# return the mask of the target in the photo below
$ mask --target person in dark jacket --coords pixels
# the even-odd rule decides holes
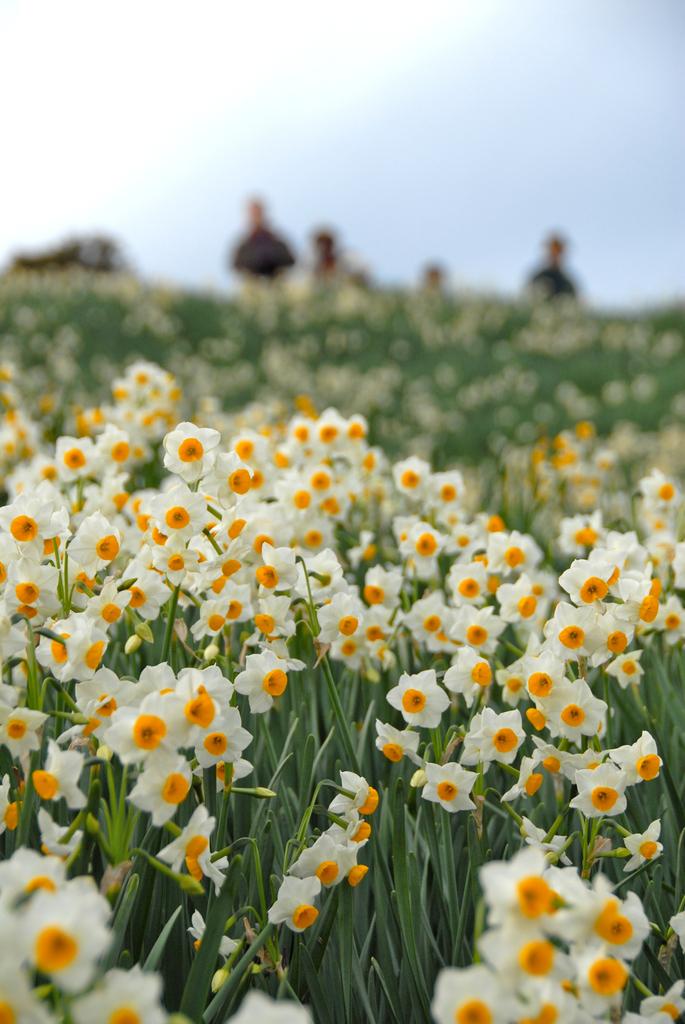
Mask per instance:
[[[531,276],[529,283],[530,288],[536,293],[546,298],[554,298],[560,296],[576,296],[577,290],[573,281],[562,268],[564,254],[566,249],[566,242],[560,235],[554,234],[548,237],[545,244],[547,259],[545,264]]]
[[[314,258],[312,271],[315,277],[320,281],[329,281],[336,278],[342,270],[340,254],[335,234],[330,229],[319,229],[313,233],[312,239]]]
[[[263,203],[254,199],[248,203],[248,233],[239,243],[232,255],[232,268],[240,273],[253,277],[265,279],[273,279],[284,270],[294,265],[295,258],[287,243],[272,230],[268,224]]]

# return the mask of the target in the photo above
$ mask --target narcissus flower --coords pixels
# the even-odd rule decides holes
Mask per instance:
[[[169,1018],[161,1003],[162,983],[160,976],[150,972],[145,972],[136,964],[131,970],[111,969],[88,995],[78,997],[72,1004],[71,1013],[76,1024],[119,1024],[164,1024]]]
[[[78,829],[74,831],[68,826],[59,826],[53,820],[47,810],[41,808],[38,812],[38,823],[41,841],[41,848],[45,853],[65,859],[77,850],[83,838],[83,831]]]
[[[516,929],[530,926],[532,922],[543,928],[547,926],[556,909],[555,892],[544,876],[547,865],[544,854],[540,849],[527,848],[517,853],[510,861],[493,861],[485,864],[480,871],[480,880],[488,908],[490,925],[512,927]]]
[[[319,912],[314,903],[321,890],[321,882],[317,875],[304,878],[297,878],[293,876],[286,876],[281,883],[276,900],[268,910],[268,920],[273,924],[285,923],[292,931],[301,932],[307,929],[316,921]]]
[[[649,732],[644,729],[636,743],[615,748],[609,752],[610,759],[620,767],[626,779],[626,785],[638,784],[644,781],[651,781],[659,775],[663,761],[657,752],[656,742]]]
[[[79,809],[86,804],[86,796],[78,786],[84,762],[83,755],[74,750],[62,751],[54,740],[50,739],[48,743],[48,754],[43,767],[32,772],[33,787],[41,800],[50,801],[64,799],[68,808]]]
[[[451,762],[441,765],[428,762],[424,768],[428,781],[421,791],[422,797],[428,801],[439,803],[442,808],[451,813],[462,810],[472,810],[476,808],[469,795],[478,777],[476,773],[464,769],[458,764]]]
[[[226,1024],[253,1024],[257,1020],[262,1024],[312,1024],[312,1017],[307,1008],[290,1001],[275,1001],[260,991],[250,990],[241,1004],[239,1011],[227,1020]]]
[[[443,686],[452,693],[460,694],[464,697],[467,707],[471,707],[476,699],[480,699],[492,681],[493,675],[491,667],[487,659],[472,647],[464,647],[455,654],[452,665],[447,669],[443,678]]]
[[[125,705],[116,709],[110,717],[110,723],[103,737],[105,743],[116,752],[123,764],[144,762],[156,754],[173,753],[177,748],[186,726],[181,699],[172,691],[164,694],[153,692],[144,697],[139,707]]]
[[[399,730],[377,719],[375,723],[376,731],[376,746],[388,760],[395,763],[401,761],[403,757],[407,757],[416,764],[420,764],[421,760],[418,756],[418,750],[420,734],[410,729]]]
[[[42,890],[55,893],[65,883],[66,873],[64,862],[60,858],[44,855],[30,848],[18,848],[9,859],[0,862],[0,891],[2,903],[10,907],[21,897]]]
[[[643,652],[642,650],[633,650],[619,656],[612,660],[606,667],[606,672],[610,675],[614,677],[622,689],[626,689],[629,685],[638,684],[644,674],[644,670],[639,662]]]
[[[289,870],[289,874],[299,878],[308,878],[315,876],[324,888],[330,888],[342,882],[356,865],[359,846],[351,841],[338,842],[329,834],[323,833],[312,846],[304,850]]]
[[[191,785],[191,775],[188,763],[182,755],[171,754],[160,754],[149,760],[129,795],[130,802],[138,808],[151,814],[153,826],[159,827],[174,816],[178,807],[188,795]]]
[[[625,847],[631,853],[631,857],[626,862],[623,869],[626,872],[635,870],[646,862],[659,857],[663,850],[663,845],[658,841],[661,830],[661,820],[655,819],[644,832],[631,834],[625,837],[623,841]]]
[[[603,816],[614,816],[620,814],[626,809],[627,803],[624,790],[627,784],[626,773],[608,762],[590,770],[579,770],[574,777],[579,794],[570,801],[570,806],[580,810],[586,817],[595,818]]]
[[[438,975],[435,986],[431,1011],[436,1024],[505,1024],[509,1019],[510,998],[500,984],[496,974],[484,965],[476,965],[465,968],[443,968]]]
[[[39,748],[40,744],[39,731],[48,716],[42,712],[26,708],[10,708],[0,705],[0,745],[6,746],[13,758],[20,758],[31,751]]]
[[[84,571],[92,575],[112,562],[119,554],[121,543],[121,535],[119,529],[115,526],[101,513],[97,512],[83,520],[79,526],[68,547],[69,555],[75,559]]]
[[[12,1024],[54,1024],[54,1018],[48,1011],[28,981],[25,970],[16,958],[6,953],[0,966],[0,1007],[5,1016],[5,1020]],[[12,918],[3,918],[3,926],[7,928]]]
[[[506,764],[512,763],[525,736],[522,725],[520,712],[516,709],[498,714],[487,707],[474,717],[464,741],[463,764],[472,765],[480,762],[487,763],[494,761]]]
[[[640,1012],[643,1018],[658,1020],[658,1014],[666,1014],[671,1020],[677,1020],[685,1011],[685,998],[683,998],[683,991],[685,983],[682,979],[671,985],[662,995],[647,997],[640,1002]]]
[[[604,948],[600,947],[582,953],[578,958],[577,967],[577,981],[581,1005],[592,1014],[600,1014],[619,1004],[629,977],[629,971],[626,965],[618,958],[606,952]]]
[[[391,705],[400,711],[404,719],[409,725],[434,729],[439,724],[443,711],[449,706],[449,696],[438,686],[435,670],[426,670],[413,675],[402,674],[397,685],[386,694],[386,698]]]
[[[224,881],[223,871],[229,862],[225,856],[216,861],[211,860],[210,839],[216,824],[216,819],[210,816],[205,805],[200,805],[194,811],[188,823],[174,840],[158,852],[158,858],[170,864],[173,870],[179,872],[184,864],[192,877],[199,881],[206,875],[214,884],[217,895]]]
[[[179,482],[157,496],[150,502],[150,511],[161,533],[167,536],[175,536],[187,539],[200,532],[207,524],[210,518],[205,499],[200,495],[192,492],[186,484]]]
[[[110,935],[107,925],[110,912],[109,904],[97,891],[89,878],[82,877],[71,883],[69,887],[57,892],[37,891],[29,902],[22,919],[19,941],[25,946],[28,959],[33,967],[67,992],[78,992],[87,986],[93,977],[98,960],[110,943]]]
[[[214,461],[214,452],[221,439],[219,432],[213,429],[199,427],[189,422],[183,422],[164,437],[164,467],[179,476],[187,483],[194,483],[210,470]]]
[[[98,460],[97,452],[91,440],[85,437],[79,438],[68,436],[62,436],[57,439],[55,453],[55,462],[60,479],[66,482],[72,482],[96,474]]]
[[[557,657],[564,660],[576,660],[580,657],[589,657],[602,640],[597,625],[597,614],[593,607],[576,607],[565,602],[560,602],[555,609],[554,616],[544,625],[544,632],[549,650]]]
[[[195,910],[192,915],[191,920],[191,926],[187,929],[194,941],[194,948],[196,952],[199,951],[206,928],[205,922],[199,910]],[[238,947],[238,942],[225,934],[221,938],[219,948],[219,955],[226,960]]]
[[[340,785],[345,792],[337,793],[328,807],[331,812],[345,817],[353,812],[357,812],[362,815],[371,815],[376,811],[379,801],[379,796],[377,790],[370,786],[366,779],[351,771],[340,771]]]
[[[288,662],[269,651],[263,653],[247,655],[245,669],[235,677],[235,688],[238,693],[248,696],[251,713],[265,713],[272,707],[275,699],[284,693],[288,685]]]

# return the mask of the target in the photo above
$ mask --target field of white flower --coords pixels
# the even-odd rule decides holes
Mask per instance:
[[[609,1020],[666,1024],[685,1012],[685,789],[685,605],[685,498],[677,476],[683,468],[683,326],[677,315],[628,320],[594,317],[573,309],[344,292],[326,295],[260,293],[237,303],[143,289],[131,281],[6,280],[0,287],[2,504],[0,519],[0,1024],[224,1024],[386,1024],[581,1024]]]

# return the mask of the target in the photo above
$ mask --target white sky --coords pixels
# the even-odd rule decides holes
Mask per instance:
[[[363,256],[382,281],[412,281],[424,261],[437,258],[464,284],[515,290],[538,255],[539,238],[550,228],[561,228],[573,239],[572,264],[588,296],[604,303],[632,303],[685,293],[685,118],[685,3],[677,0],[350,0],[342,5],[310,0],[183,0],[0,0],[0,78],[4,148],[1,165],[0,263],[15,249],[37,247],[76,230],[101,229],[119,236],[135,266],[146,275],[193,283],[228,281],[225,269],[226,244],[240,229],[246,194],[267,196],[274,220],[302,252],[311,227],[324,222],[338,226],[346,246]]]

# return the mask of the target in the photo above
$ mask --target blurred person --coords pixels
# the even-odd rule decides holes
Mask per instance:
[[[313,260],[312,273],[317,279],[326,281],[337,277],[343,269],[343,262],[336,237],[330,229],[319,229],[312,234],[313,253]]]
[[[442,295],[445,291],[445,269],[439,264],[435,263],[431,263],[426,265],[423,269],[420,285],[420,290],[427,294]]]
[[[240,273],[252,277],[264,279],[273,279],[284,270],[293,266],[295,262],[295,258],[288,244],[269,225],[264,205],[259,199],[251,199],[247,205],[248,225],[247,234],[239,243],[232,255],[231,266]]]
[[[562,267],[567,246],[566,240],[561,236],[555,233],[548,236],[545,243],[546,261],[540,269],[533,273],[529,280],[529,287],[536,294],[548,298],[555,298],[561,296],[568,296],[575,297],[577,293],[576,285]]]

